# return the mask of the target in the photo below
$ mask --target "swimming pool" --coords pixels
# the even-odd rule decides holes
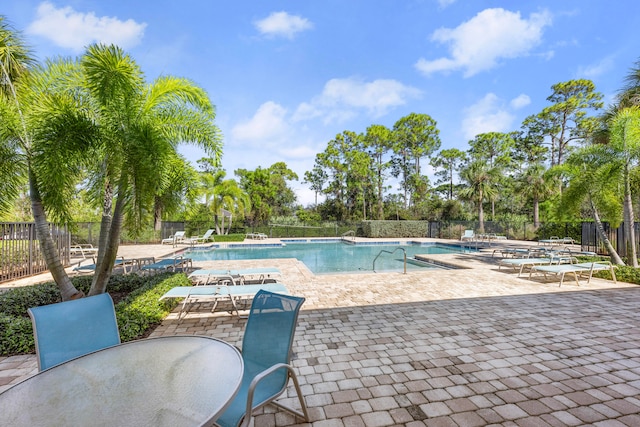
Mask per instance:
[[[398,242],[394,244],[348,244],[340,242],[310,243],[298,243],[289,241],[284,245],[253,245],[245,247],[221,248],[204,251],[200,250],[188,251],[185,255],[196,261],[219,260],[273,259],[278,258],[295,258],[301,261],[315,274],[367,272],[373,271],[373,262],[376,258],[375,268],[377,272],[403,271],[403,251],[397,248],[403,248],[407,255],[407,269],[441,268],[441,267],[413,260],[415,254],[442,254],[468,252],[470,251],[454,246],[440,245],[431,243],[425,244],[402,244]],[[381,251],[394,252],[389,254]]]

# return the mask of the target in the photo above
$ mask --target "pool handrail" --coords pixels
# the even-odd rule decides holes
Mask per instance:
[[[392,255],[399,250],[403,251],[404,259],[404,270],[403,274],[406,274],[407,270],[407,260],[406,251],[403,247],[399,247],[392,251],[385,250],[381,250],[375,258],[374,257],[372,269],[375,274],[375,265],[376,261],[381,254],[384,253],[388,253]]]

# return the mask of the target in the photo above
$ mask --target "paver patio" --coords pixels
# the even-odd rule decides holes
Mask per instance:
[[[566,284],[559,288],[557,280],[517,278],[517,273],[498,268],[489,252],[478,255],[440,255],[441,260],[466,266],[472,269],[378,274],[314,275],[296,260],[233,261],[233,268],[277,266],[290,292],[307,298],[302,310],[294,344],[294,365],[301,381],[314,426],[457,426],[514,425],[520,426],[615,425],[640,426],[640,287],[595,278],[589,285]],[[200,334],[217,337],[239,346],[245,321],[224,313],[210,314],[206,306],[179,322],[175,311],[151,335]],[[16,356],[0,360],[0,391],[37,371],[34,356]],[[286,413],[267,406],[255,420],[255,425],[296,425],[300,422]],[[212,261],[195,263],[206,268],[230,268],[229,262]]]

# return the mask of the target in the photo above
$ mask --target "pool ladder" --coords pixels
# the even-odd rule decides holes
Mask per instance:
[[[399,250],[403,251],[404,270],[403,274],[406,274],[407,270],[407,257],[406,252],[404,248],[399,247],[392,251],[384,250],[380,251],[373,261],[373,266],[372,268],[375,273],[375,265],[376,261],[380,256],[383,253],[387,253],[392,255]]]
[[[349,230],[341,235],[341,240],[344,241],[348,241],[350,240],[346,238],[349,236],[351,236],[351,241],[355,241],[355,231],[353,230]]]

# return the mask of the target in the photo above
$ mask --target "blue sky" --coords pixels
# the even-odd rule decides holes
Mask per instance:
[[[0,11],[25,37],[40,58],[81,55],[84,46],[96,41],[119,44],[135,58],[150,80],[164,74],[188,77],[207,90],[218,111],[216,122],[224,136],[222,164],[231,178],[236,168],[256,169],[282,160],[301,177],[313,166],[315,155],[325,149],[327,142],[343,131],[363,132],[374,123],[391,127],[400,118],[412,112],[428,114],[437,121],[443,148],[468,149],[467,142],[480,132],[517,130],[524,118],[545,108],[552,84],[577,78],[592,79],[609,104],[622,85],[625,76],[640,56],[640,3],[635,0],[543,0],[539,1],[427,0],[377,0],[253,1],[191,0],[175,1],[24,0],[3,3]],[[313,193],[300,183],[292,183],[302,204],[313,202]],[[204,154],[186,146],[181,151],[193,163]]]

